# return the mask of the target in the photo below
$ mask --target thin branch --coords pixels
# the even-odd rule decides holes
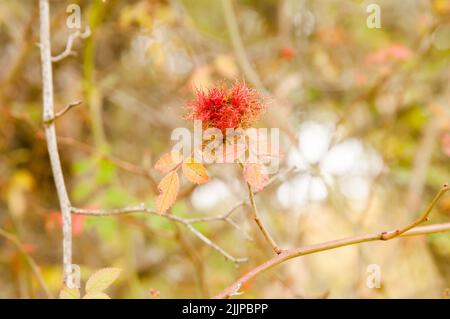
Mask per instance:
[[[383,233],[380,239],[383,240],[388,240],[397,237],[411,229],[429,220],[429,216],[434,207],[436,206],[439,201],[450,188],[448,184],[444,184],[440,191],[437,194],[429,205],[428,207],[422,216],[421,216],[415,221],[407,226],[400,229],[398,229],[391,233]]]
[[[227,288],[215,296],[216,299],[228,298],[234,294],[244,284],[259,274],[276,266],[288,260],[310,254],[361,243],[380,240],[384,233],[375,233],[371,234],[353,237],[332,241],[306,247],[297,248],[284,251],[279,255],[254,268],[239,279]],[[442,224],[438,224],[414,228],[398,236],[392,237],[405,237],[422,235],[450,231],[450,223],[444,223]],[[386,233],[395,233],[397,230],[391,230]]]
[[[239,208],[245,205],[250,205],[250,198],[238,202],[234,205],[224,214],[219,215],[215,216],[195,218],[192,218],[188,220],[191,223],[200,223],[207,222],[224,220],[229,219],[234,212]],[[271,177],[269,181],[266,186],[267,187],[271,185],[285,176],[297,169],[295,166],[293,166]],[[256,193],[255,196],[261,193]]]
[[[181,224],[185,226],[189,230],[198,238],[206,244],[221,254],[227,259],[235,263],[242,263],[247,261],[247,258],[236,258],[231,255],[222,248],[208,238],[195,228],[192,223],[189,219],[184,219],[171,214],[159,214],[153,210],[145,207],[144,204],[139,204],[141,205],[136,206],[107,210],[82,209],[82,208],[71,207],[71,212],[74,214],[86,215],[95,216],[106,216],[121,215],[133,213],[137,213],[141,212],[156,216],[162,217]]]
[[[55,114],[53,118],[48,119],[43,123],[46,125],[48,125],[52,123],[59,118],[62,117],[62,116],[73,108],[80,105],[83,102],[81,101],[77,101],[67,105],[67,106],[60,111]]]
[[[251,65],[250,61],[248,60],[247,55],[245,51],[244,45],[240,36],[237,20],[234,11],[231,0],[222,0],[222,5],[226,24],[237,59],[240,65],[243,72],[247,78],[251,83],[253,85],[260,90],[266,93],[268,93],[261,81],[258,75]]]
[[[272,237],[268,231],[265,227],[260,218],[258,213],[254,197],[254,194],[251,185],[247,183],[248,191],[249,195],[250,205],[252,209],[252,216],[257,225],[261,231],[265,238],[270,244],[272,248],[276,254],[281,254],[282,250],[277,244]]]
[[[13,243],[24,257],[25,257],[26,261],[33,272],[34,273],[39,284],[49,299],[50,298],[54,298],[44,279],[41,272],[40,268],[33,258],[28,253],[23,246],[19,239],[14,235],[0,228],[0,235],[8,240]]]
[[[442,197],[449,189],[448,184],[445,184],[432,201],[422,216],[418,220],[407,226],[401,229],[396,229],[379,233],[379,232],[370,234],[351,237],[326,242],[305,247],[302,247],[285,250],[277,256],[254,268],[239,279],[227,288],[213,298],[228,298],[236,293],[242,285],[250,280],[262,272],[272,268],[288,260],[298,257],[323,251],[325,251],[356,244],[373,241],[384,241],[400,237],[416,236],[421,235],[450,231],[450,223],[437,224],[428,226],[416,227],[423,222],[428,220],[428,217],[432,210],[437,204]]]
[[[223,221],[229,224],[237,230],[242,233],[247,240],[251,241],[254,239],[235,222],[231,219],[231,215],[239,208],[245,205],[250,205],[250,198],[238,202],[229,209],[226,213],[215,216],[202,217],[192,218],[186,219],[187,222],[191,224],[208,222],[219,221]],[[271,178],[267,184],[266,187],[272,184],[276,181],[280,179],[289,173],[296,170],[296,166],[284,170],[284,171],[273,176]],[[258,195],[258,193],[253,195]]]
[[[243,200],[245,201],[239,201],[224,214],[218,215],[216,216],[189,218],[187,221],[192,224],[197,223],[201,223],[215,221],[220,221],[228,219],[238,208],[247,204],[247,201]]]
[[[185,224],[187,228],[206,244],[214,249],[218,252],[222,254],[225,258],[234,262],[235,263],[243,263],[247,261],[249,259],[245,258],[236,258],[232,256],[225,251],[219,246],[210,240],[190,224]]]
[[[146,212],[146,208],[142,202],[140,205],[121,208],[112,209],[108,210],[92,209],[85,209],[81,208],[73,207],[70,208],[72,213],[82,215],[106,216],[127,214],[131,213]],[[156,214],[156,212],[151,211],[150,214]]]
[[[80,30],[75,31],[74,33],[70,34],[67,40],[66,46],[63,52],[51,58],[52,63],[53,62],[57,62],[62,60],[68,56],[75,54],[72,50],[72,48],[74,41],[78,38],[84,39],[90,36],[91,35],[91,31],[89,26],[87,26],[84,32],[80,32]]]
[[[247,240],[252,241],[253,241],[253,238],[241,227],[234,221],[230,218],[226,218],[223,220],[232,226],[238,231],[242,233]]]
[[[61,166],[57,143],[55,127],[54,123],[45,126],[45,133],[50,162],[57,192],[60,207],[62,215],[63,227],[63,256],[64,282],[66,285],[72,282],[72,232],[71,213],[70,208],[71,206],[67,191]],[[40,47],[42,71],[43,95],[43,119],[44,123],[54,118],[53,85],[53,76],[52,71],[50,35],[49,6],[48,0],[40,0],[39,4],[40,20]]]

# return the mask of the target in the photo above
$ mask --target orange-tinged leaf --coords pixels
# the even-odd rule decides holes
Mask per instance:
[[[267,184],[269,180],[268,170],[264,165],[257,163],[245,163],[244,165],[243,174],[244,178],[252,187],[255,191],[259,191],[263,189]]]
[[[184,175],[187,179],[193,183],[198,184],[202,184],[208,181],[209,176],[208,178],[207,172],[205,168],[202,164],[198,163],[195,163],[191,158],[182,164],[182,170]]]
[[[163,155],[155,164],[154,168],[162,173],[166,173],[172,170],[178,165],[182,162],[182,156],[179,151],[173,151]]]
[[[177,171],[172,171],[163,178],[159,183],[158,188],[160,192],[156,200],[156,210],[159,214],[163,214],[167,209],[171,207],[175,201],[178,194],[179,188],[179,180],[178,176]]]

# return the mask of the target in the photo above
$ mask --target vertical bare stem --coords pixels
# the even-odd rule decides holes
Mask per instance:
[[[282,249],[278,247],[278,246],[271,236],[262,223],[262,221],[260,220],[255,201],[254,196],[254,194],[250,184],[247,183],[249,195],[250,205],[251,205],[253,218],[267,241],[269,242],[276,254],[280,254],[282,251]]]
[[[238,23],[234,13],[233,8],[232,0],[222,0],[222,5],[223,7],[225,20],[232,44],[235,51],[238,62],[241,66],[242,70],[247,78],[251,83],[253,85],[260,90],[266,92],[266,90],[263,85],[258,75],[251,65],[247,57],[243,43],[241,38],[239,34]]]
[[[72,261],[72,245],[71,222],[71,206],[67,192],[60,161],[58,149],[54,121],[53,85],[50,37],[49,4],[48,0],[40,0],[39,4],[40,20],[40,45],[43,89],[43,120],[45,124],[45,133],[50,162],[62,215],[63,227],[63,258],[64,284],[72,283],[71,267]]]

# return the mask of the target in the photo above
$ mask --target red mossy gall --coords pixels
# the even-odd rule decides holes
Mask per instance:
[[[203,123],[203,128],[208,128],[213,127],[225,132],[227,128],[248,128],[256,121],[265,109],[264,99],[260,93],[255,90],[250,88],[243,82],[236,81],[231,87],[227,86],[223,83],[218,84],[205,91],[198,88],[195,93],[195,99],[188,102],[187,107],[189,111],[187,118],[191,120],[201,120]]]

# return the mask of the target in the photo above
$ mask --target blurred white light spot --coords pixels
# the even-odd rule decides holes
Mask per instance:
[[[308,163],[300,153],[297,149],[292,149],[288,154],[288,163],[290,167],[295,167],[300,170],[304,171],[304,170],[308,169],[309,164]]]
[[[211,181],[203,185],[198,186],[194,191],[191,197],[192,204],[196,209],[201,210],[208,210],[213,208],[217,205],[231,196],[231,192],[230,191],[225,183],[219,180],[211,180]]]
[[[277,190],[277,198],[279,202],[283,208],[290,208],[292,205],[292,199],[290,191],[290,186],[288,182],[286,182],[279,186]]]
[[[361,141],[354,139],[350,139],[332,147],[321,163],[321,167],[324,173],[328,173],[334,175],[357,174],[361,175],[374,176],[378,175],[382,169],[383,163],[379,155],[374,151],[366,148]]]
[[[306,122],[300,127],[299,138],[299,147],[300,153],[304,156],[307,161],[311,163],[315,163],[319,161],[324,155],[328,150],[331,138],[331,130],[329,126],[315,122]]]
[[[310,183],[309,195],[311,200],[314,201],[318,202],[322,201],[326,198],[328,194],[327,189],[321,177],[312,177]]]
[[[348,199],[352,200],[363,201],[363,202],[367,200],[369,195],[369,181],[367,178],[360,176],[349,176],[344,178],[339,182],[342,192]]]
[[[311,202],[319,202],[325,200],[328,194],[324,181],[319,177],[312,176],[308,174],[304,174],[297,177],[291,181],[283,183],[277,190],[277,197],[282,207],[286,208],[298,206],[303,206]]]
[[[371,180],[382,172],[384,164],[382,159],[376,151],[355,138],[349,139],[330,147],[332,136],[334,132],[334,124],[309,121],[300,126],[299,134],[299,148],[290,150],[288,154],[288,162],[290,166],[295,166],[304,172],[292,180],[284,183],[277,189],[277,198],[281,205],[285,208],[308,204],[310,202],[319,202],[325,200],[328,195],[328,187],[335,185],[333,179],[338,178],[338,186],[348,199],[362,202],[367,199]]]
[[[361,154],[362,150],[362,146],[360,142],[354,139],[350,139],[352,140],[345,141],[333,147],[323,160],[322,164],[322,168],[324,171],[334,175],[341,175],[346,174],[355,169],[355,165],[358,163],[358,158]]]

